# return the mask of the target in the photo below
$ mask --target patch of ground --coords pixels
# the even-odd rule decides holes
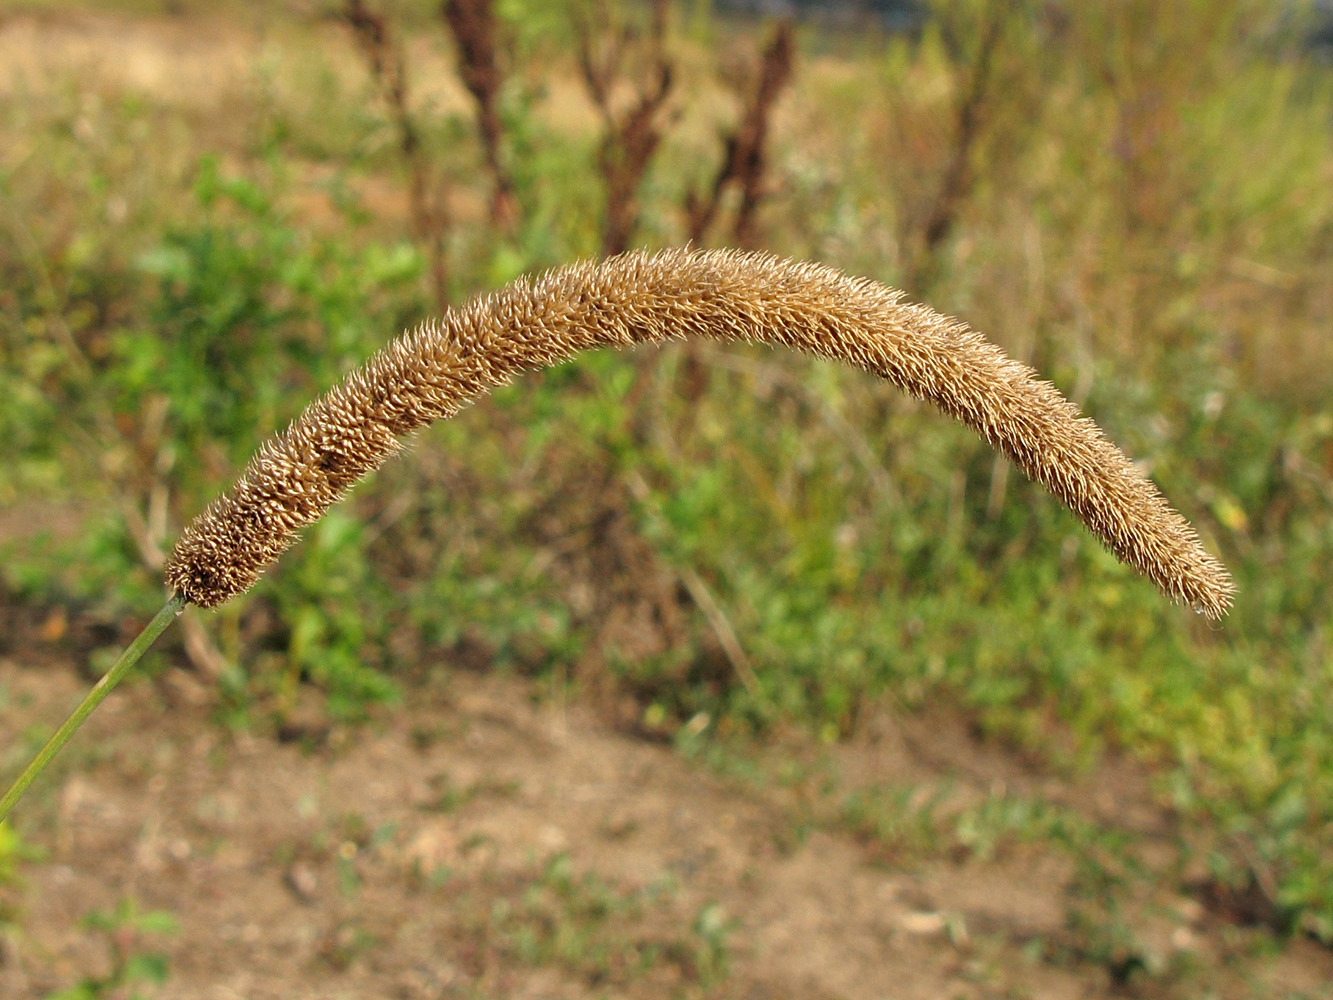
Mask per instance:
[[[1115,913],[1075,906],[1080,858],[1041,839],[978,852],[940,821],[915,840],[869,835],[839,805],[868,788],[947,789],[948,812],[980,801],[1034,799],[1100,824],[1136,827],[1148,844],[1172,822],[1153,802],[1145,776],[1125,763],[1078,782],[1035,773],[1011,754],[977,741],[960,718],[878,718],[850,745],[831,748],[796,737],[713,755],[716,766],[608,728],[588,705],[548,697],[527,680],[460,672],[357,728],[314,726],[292,741],[221,729],[210,717],[208,698],[193,675],[173,669],[155,683],[137,682],[106,703],[16,814],[21,839],[42,854],[1,891],[9,922],[0,970],[0,996],[34,999],[112,971],[114,950],[163,953],[168,975],[159,995],[175,998],[546,997],[1076,998],[1123,990],[1138,996],[1317,996],[1333,978],[1333,958],[1307,941],[1262,952],[1263,937],[1218,921],[1190,898],[1129,892],[1108,930],[1139,943],[1122,954],[1097,952],[1098,928],[1077,926],[1078,915]],[[2,763],[11,774],[85,686],[68,656],[39,647],[0,661]],[[80,923],[91,910],[111,911],[124,902],[174,915],[175,933],[96,930]],[[887,814],[909,825],[920,809]]]

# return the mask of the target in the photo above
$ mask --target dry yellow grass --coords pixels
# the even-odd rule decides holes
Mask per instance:
[[[447,416],[522,372],[556,364],[592,347],[625,347],[689,336],[784,346],[864,368],[963,421],[1071,508],[1117,557],[1151,579],[1165,593],[1216,619],[1228,610],[1234,589],[1226,569],[1203,549],[1195,532],[1117,448],[1055,388],[957,320],[908,301],[898,292],[871,280],[852,278],[820,264],[790,262],[765,254],[677,249],[651,255],[635,251],[599,263],[583,262],[512,284],[403,335],[313,404],[284,433],[263,444],[230,492],[216,501],[185,530],[165,568],[168,585],[197,605],[216,606],[247,590],[296,537],[362,478],[399,449],[402,435]]]

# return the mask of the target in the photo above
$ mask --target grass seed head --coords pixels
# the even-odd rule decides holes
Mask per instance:
[[[582,262],[519,281],[405,334],[309,407],[288,429],[261,447],[234,486],[187,527],[165,566],[168,585],[197,605],[214,607],[246,591],[298,534],[397,450],[401,436],[455,412],[523,372],[556,364],[594,347],[624,347],[691,336],[782,346],[861,367],[966,423],[1073,510],[1116,556],[1153,581],[1165,594],[1217,619],[1229,608],[1234,590],[1226,569],[1203,549],[1195,532],[1117,448],[1055,388],[962,324],[871,280],[850,278],[828,267],[740,251],[674,249],[651,255],[633,251],[598,263]]]

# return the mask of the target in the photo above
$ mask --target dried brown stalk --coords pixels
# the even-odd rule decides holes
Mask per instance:
[[[927,290],[934,284],[939,265],[939,249],[954,230],[962,207],[973,184],[971,165],[974,148],[981,138],[984,128],[984,109],[992,94],[992,66],[1002,38],[1008,5],[1006,0],[992,0],[985,29],[980,41],[968,88],[958,105],[953,147],[940,184],[925,220],[907,282],[913,288]]]
[[[639,214],[638,189],[663,135],[665,107],[673,85],[674,67],[665,49],[669,0],[654,0],[650,27],[644,38],[626,24],[616,32],[599,33],[588,18],[579,24],[579,59],[584,82],[604,122],[605,130],[598,157],[606,198],[601,242],[603,254],[616,254],[628,249]],[[617,109],[613,93],[624,81],[626,62],[647,63],[645,74],[633,84],[634,96],[627,108]],[[595,11],[598,22],[612,20],[604,5]]]
[[[1234,589],[1224,566],[1204,551],[1196,534],[1117,448],[1056,389],[958,321],[902,298],[902,294],[872,280],[851,278],[824,266],[740,251],[675,249],[652,255],[637,252],[557,269],[531,280],[523,279],[405,334],[313,404],[284,432],[263,445],[229,493],[218,499],[186,529],[166,565],[167,584],[196,605],[216,606],[245,591],[294,540],[300,528],[317,520],[356,483],[401,448],[399,437],[456,412],[489,390],[529,370],[556,364],[597,346],[627,347],[691,336],[783,346],[866,369],[962,420],[1070,507],[1119,558],[1153,580],[1165,593],[1216,619],[1228,609]]]
[[[447,204],[439,182],[431,180],[433,172],[422,143],[420,129],[411,111],[405,54],[393,35],[385,18],[367,7],[363,0],[346,0],[342,13],[366,59],[373,79],[390,109],[398,134],[400,152],[408,168],[409,188],[409,207],[415,239],[427,249],[434,295],[441,312],[448,307],[448,273],[445,245],[449,222]]]
[[[687,196],[686,207],[691,242],[700,243],[716,217],[726,190],[732,186],[740,190],[740,201],[732,228],[733,242],[744,247],[753,247],[755,242],[754,226],[757,209],[764,194],[765,147],[773,111],[780,93],[791,77],[794,62],[795,38],[793,26],[788,20],[779,24],[769,45],[763,54],[756,84],[737,129],[726,137],[724,158],[707,199],[692,192]]]
[[[505,165],[502,153],[503,131],[497,106],[499,92],[504,80],[496,52],[496,25],[491,0],[442,0],[441,14],[453,35],[458,48],[460,77],[477,105],[477,120],[486,164],[492,180],[491,223],[502,229],[511,229],[518,218],[518,206],[513,178]]]

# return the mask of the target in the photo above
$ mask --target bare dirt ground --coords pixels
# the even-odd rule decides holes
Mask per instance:
[[[1111,761],[1087,779],[1059,779],[973,737],[957,717],[878,717],[851,744],[831,747],[790,735],[725,757],[746,767],[707,767],[666,746],[609,729],[590,707],[527,680],[459,670],[358,728],[327,724],[318,713],[282,735],[226,730],[210,718],[210,696],[194,675],[174,667],[111,698],[17,813],[17,830],[39,853],[0,894],[9,921],[0,962],[0,996],[33,999],[111,972],[113,947],[165,955],[168,975],[158,995],[171,998],[440,997],[555,997],[1068,998],[1102,996],[1327,996],[1333,956],[1299,939],[1279,952],[1190,898],[1161,893],[1126,921],[1164,964],[1151,975],[1129,975],[1086,949],[1071,927],[1070,895],[1078,859],[1039,843],[1016,843],[991,855],[925,850],[889,854],[821,806],[850,790],[888,781],[977,799],[1002,790],[1037,797],[1152,841],[1179,836],[1138,767]],[[7,654],[0,662],[5,768],[15,769],[35,739],[75,702],[86,683],[74,665],[92,626],[11,606],[6,613]],[[122,901],[175,915],[175,933],[99,932],[80,923],[91,910],[111,911]]]

